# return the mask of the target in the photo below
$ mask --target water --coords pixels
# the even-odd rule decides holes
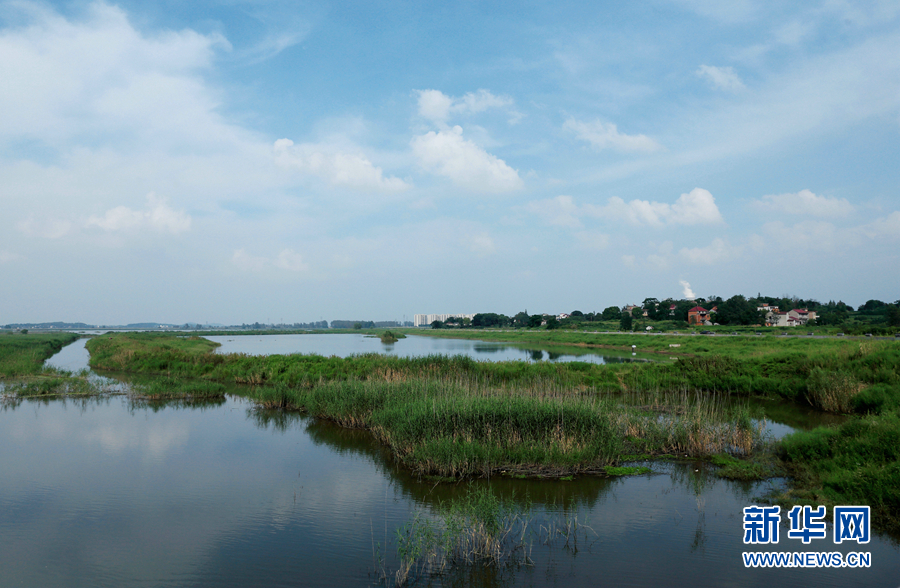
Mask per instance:
[[[631,352],[566,346],[543,346],[474,340],[450,339],[411,335],[394,343],[382,343],[379,338],[357,334],[285,334],[278,335],[206,336],[209,340],[221,343],[218,353],[245,353],[251,355],[263,355],[301,353],[345,357],[353,354],[378,353],[403,357],[418,357],[437,354],[446,355],[464,355],[480,361],[580,361],[600,364],[633,361],[659,360],[660,356],[652,354],[632,354]]]
[[[432,513],[437,503],[465,491],[465,485],[440,485],[418,480],[402,469],[363,431],[347,430],[297,414],[259,411],[238,397],[195,405],[138,403],[121,396],[73,400],[6,400],[0,412],[0,584],[6,586],[362,586],[376,582],[373,543],[391,544],[394,530],[416,512]],[[872,552],[871,569],[746,570],[742,563],[742,509],[768,486],[715,479],[705,463],[650,464],[659,474],[620,479],[585,477],[569,482],[496,479],[490,482],[497,494],[529,498],[534,505],[536,527],[558,516],[562,505],[573,504],[595,532],[583,534],[576,549],[535,543],[532,549],[533,566],[486,569],[477,565],[434,580],[433,585],[534,586],[666,586],[689,585],[770,586],[896,586],[900,573],[900,548],[881,535],[856,550]],[[848,551],[852,548],[821,539],[805,549],[799,541],[786,539],[784,527],[778,551]],[[387,568],[396,569],[394,549],[388,548]]]

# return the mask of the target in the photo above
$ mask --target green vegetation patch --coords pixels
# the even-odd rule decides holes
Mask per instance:
[[[78,339],[78,335],[70,333],[55,333],[53,334],[17,334],[0,337],[0,378],[15,377],[42,373],[44,361],[59,351],[66,345]]]
[[[728,454],[718,454],[711,457],[710,461],[718,467],[717,476],[729,479],[750,481],[768,479],[778,474],[778,470],[771,456],[758,455],[745,459],[740,459]]]
[[[640,475],[652,473],[652,471],[649,467],[639,466],[630,466],[612,467],[613,466],[605,468],[605,473],[609,476],[623,476]]]
[[[795,481],[794,488],[780,497],[786,501],[800,503],[815,501],[821,504],[868,504],[872,509],[873,519],[885,527],[900,528],[900,415],[893,412],[877,416],[854,418],[837,427],[820,427],[811,431],[794,433],[781,440],[779,454]]]

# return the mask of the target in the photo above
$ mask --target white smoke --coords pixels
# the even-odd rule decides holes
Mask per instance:
[[[696,297],[689,283],[683,280],[678,281],[683,288],[683,294],[684,298],[690,300],[694,300]]]

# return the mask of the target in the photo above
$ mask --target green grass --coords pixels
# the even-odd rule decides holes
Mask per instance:
[[[900,529],[900,414],[890,412],[879,416],[857,417],[837,427],[822,427],[806,432],[798,432],[784,438],[780,445],[780,455],[795,481],[794,488],[782,495],[781,499],[792,504],[866,504],[872,508],[872,516],[879,526]]]
[[[710,461],[719,467],[716,475],[727,479],[751,481],[768,479],[780,473],[778,467],[771,455],[765,454],[756,455],[751,458],[740,459],[728,454],[719,454],[711,456]]]
[[[629,466],[613,467],[611,466],[606,468],[606,474],[610,476],[626,476],[647,474],[653,472],[650,468],[643,466]]]
[[[192,399],[225,398],[225,387],[222,383],[197,380],[184,380],[165,378],[154,378],[145,383],[132,385],[132,389],[135,396],[158,400],[167,399]]]
[[[88,395],[97,394],[100,390],[83,374],[72,374],[66,371],[44,366],[44,362],[67,345],[78,339],[78,335],[71,333],[37,334],[36,333],[0,335],[0,378],[3,382],[5,394],[23,397],[45,397],[61,395]]]
[[[16,334],[0,335],[0,378],[10,378],[40,374],[43,370],[44,361],[59,351],[66,345],[78,339],[78,335],[70,333],[59,333],[57,334]]]

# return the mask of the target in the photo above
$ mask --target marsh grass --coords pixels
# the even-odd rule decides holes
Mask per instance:
[[[751,418],[746,407],[712,401],[696,395],[654,396],[652,405],[642,396],[635,407],[617,397],[557,385],[497,386],[465,379],[444,379],[389,382],[361,380],[323,383],[311,389],[283,386],[257,387],[248,392],[249,397],[265,408],[297,409],[351,428],[367,429],[392,452],[397,459],[419,474],[450,478],[498,474],[547,477],[559,477],[582,473],[605,473],[608,466],[616,466],[623,454],[686,454],[696,458],[722,452],[745,456],[765,445],[765,423]]]
[[[63,347],[79,338],[76,334],[69,333],[47,334],[7,335],[0,337],[0,378],[11,378],[39,374],[43,371],[44,361],[59,351]]]
[[[225,386],[221,383],[198,380],[184,380],[165,378],[157,378],[148,382],[132,385],[132,395],[158,400],[169,399],[194,399],[225,398]]]
[[[794,487],[776,498],[790,504],[866,504],[872,508],[872,521],[878,526],[900,533],[900,423],[900,413],[889,412],[879,416],[855,417],[836,427],[820,427],[810,431],[793,433],[782,440],[778,452],[795,482]]]
[[[574,500],[562,508],[550,507],[550,512],[536,515],[529,499],[501,498],[488,486],[472,484],[461,495],[453,499],[441,502],[430,512],[417,512],[411,520],[396,530],[394,538],[398,559],[398,569],[392,574],[387,574],[382,561],[380,567],[381,577],[386,583],[390,578],[398,587],[423,578],[439,576],[453,569],[468,566],[491,567],[495,568],[533,565],[531,554],[534,545],[557,546],[575,552],[595,533],[581,514]]]
[[[820,368],[814,368],[810,373],[807,383],[807,392],[806,397],[811,405],[824,411],[838,413],[853,413],[854,399],[866,386],[857,380],[853,375],[841,370],[837,371],[827,371]]]

